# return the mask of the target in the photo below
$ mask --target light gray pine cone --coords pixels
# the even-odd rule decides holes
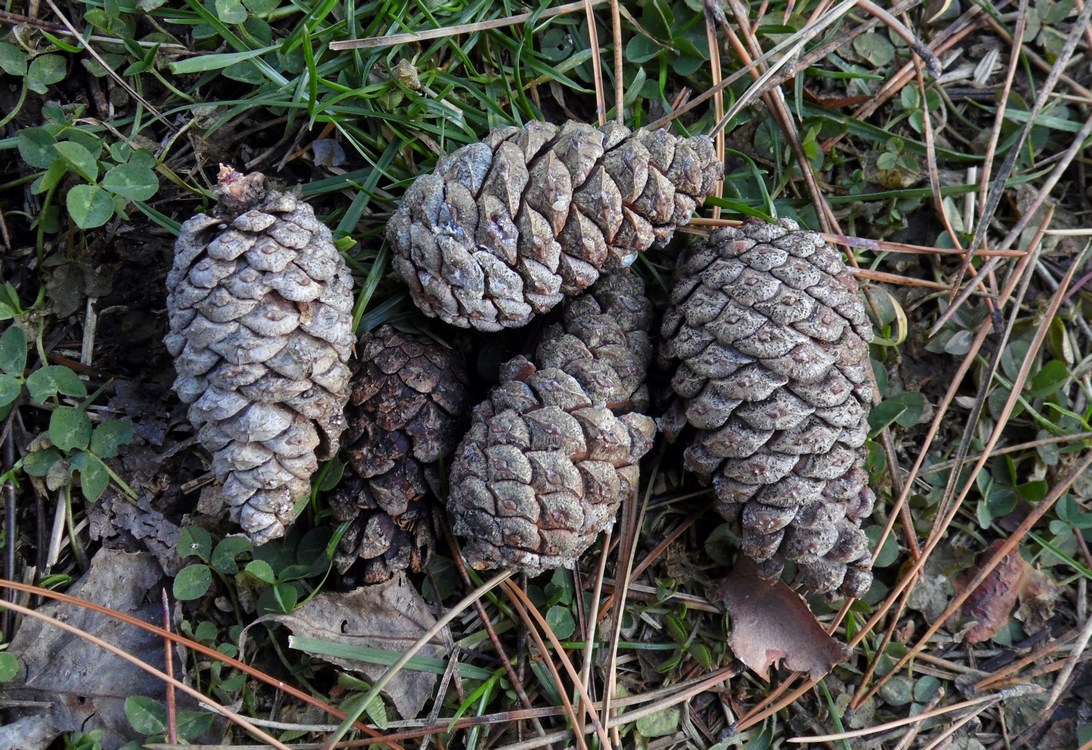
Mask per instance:
[[[652,314],[639,278],[627,272],[606,276],[586,294],[567,305],[561,324],[548,328],[532,362],[520,355],[502,366],[500,383],[473,412],[470,428],[454,457],[449,484],[448,508],[454,518],[454,532],[466,538],[463,554],[474,568],[516,567],[533,576],[544,570],[571,565],[615,519],[620,502],[638,491],[640,458],[650,449],[655,433],[654,421],[640,412],[648,406],[643,380],[652,352],[648,331]]]
[[[488,331],[525,325],[535,313],[542,313],[593,284],[602,272],[628,267],[640,252],[668,240],[676,227],[687,223],[697,206],[717,188],[723,170],[709,137],[680,138],[664,130],[632,132],[618,123],[597,127],[571,121],[560,127],[540,122],[494,130],[483,141],[463,147],[439,160],[433,173],[415,180],[388,225],[387,236],[394,248],[394,268],[408,285],[414,301],[423,312],[453,325]]]
[[[432,500],[439,487],[438,463],[445,458],[449,460],[459,440],[455,430],[466,409],[468,393],[462,358],[424,335],[404,333],[385,325],[359,338],[342,452],[347,464],[346,474],[328,499],[338,521],[352,520],[335,553],[335,562],[342,574],[358,559],[362,560],[364,583],[382,583],[398,570],[421,571],[433,546]]]
[[[342,411],[349,394],[347,364],[354,341],[351,319],[353,301],[350,271],[333,244],[330,231],[315,218],[312,208],[293,195],[265,189],[262,174],[243,175],[223,166],[216,192],[219,202],[215,214],[194,216],[183,224],[175,247],[174,265],[167,278],[169,333],[164,340],[178,371],[173,390],[186,405],[199,442],[212,454],[212,467],[232,516],[256,545],[280,536],[294,519],[294,504],[310,494],[310,479],[319,461],[335,454],[345,422]]]
[[[662,360],[675,368],[672,386],[678,398],[660,425],[672,437],[689,423],[697,432],[684,455],[685,467],[713,485],[721,514],[742,526],[743,552],[759,562],[764,575],[777,578],[788,561],[797,564],[796,583],[806,590],[860,597],[871,584],[869,542],[859,525],[871,514],[874,500],[863,465],[873,387],[868,372],[872,330],[857,289],[838,252],[814,232],[804,231],[789,220],[776,225],[756,222],[717,231],[705,242],[691,248],[679,260],[668,309],[662,325]]]

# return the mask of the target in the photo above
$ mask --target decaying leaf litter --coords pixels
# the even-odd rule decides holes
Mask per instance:
[[[748,116],[727,130],[728,144],[739,160],[729,159],[728,190],[716,208],[732,211],[745,207],[797,217],[805,226],[822,227],[833,241],[841,239],[840,225],[857,237],[888,238],[923,246],[975,241],[974,228],[981,225],[974,200],[961,205],[958,185],[980,185],[978,205],[997,214],[1001,230],[978,254],[989,266],[981,272],[994,287],[987,304],[1001,312],[999,332],[983,318],[984,304],[960,301],[946,308],[935,292],[866,283],[877,340],[871,351],[883,401],[872,413],[869,469],[880,497],[879,511],[864,527],[875,542],[886,519],[895,527],[895,540],[878,547],[877,587],[847,612],[847,629],[836,631],[836,640],[850,643],[855,649],[852,661],[832,673],[817,692],[800,691],[801,682],[779,678],[773,686],[751,682],[739,674],[724,646],[725,636],[735,634],[715,612],[713,591],[725,568],[736,545],[725,538],[727,527],[711,529],[700,509],[711,497],[685,498],[701,489],[678,476],[670,448],[653,449],[645,460],[647,506],[628,508],[610,538],[619,553],[606,558],[607,568],[598,573],[599,556],[586,554],[575,578],[554,575],[544,586],[531,585],[532,603],[541,610],[550,633],[562,638],[587,632],[587,620],[602,620],[602,634],[618,633],[608,642],[610,657],[569,655],[574,675],[583,667],[587,688],[605,716],[609,710],[598,697],[605,688],[596,675],[612,675],[621,691],[609,704],[626,712],[617,721],[626,733],[617,742],[658,742],[666,746],[707,746],[732,736],[717,729],[738,718],[735,737],[745,740],[766,733],[771,739],[822,734],[840,726],[846,731],[891,728],[907,746],[974,729],[986,739],[1003,729],[1018,742],[1033,742],[1045,699],[1061,711],[1053,718],[1069,738],[1078,737],[1085,720],[1080,713],[1081,663],[1066,663],[1081,656],[1079,625],[1086,620],[1081,558],[1089,568],[1081,537],[1086,490],[1081,483],[1087,463],[1087,427],[1080,416],[1087,407],[1081,366],[1088,347],[1079,312],[1081,297],[1080,234],[1042,234],[1036,230],[1079,229],[1085,200],[1079,190],[1066,192],[1044,186],[1081,184],[1070,143],[1078,145],[1086,136],[1079,126],[1058,125],[1078,117],[1086,93],[1073,69],[1053,83],[1078,97],[1067,102],[1014,65],[1012,81],[1003,75],[1012,32],[1024,37],[1016,43],[1033,69],[1050,70],[1045,58],[1065,61],[1067,32],[1074,27],[1079,43],[1082,26],[1060,8],[1032,8],[1038,26],[1022,27],[1009,15],[994,21],[970,11],[965,25],[910,16],[905,20],[939,52],[950,54],[941,82],[913,85],[914,68],[897,38],[874,33],[847,40],[845,34],[836,37],[840,62],[884,71],[883,85],[856,113],[853,95],[868,92],[866,79],[855,79],[852,66],[845,87],[821,77],[805,77],[797,100],[765,97],[770,119]],[[359,244],[343,253],[357,277],[358,296],[352,313],[358,332],[390,319],[417,327],[445,343],[481,356],[467,358],[472,374],[490,382],[499,364],[514,354],[532,352],[537,331],[476,342],[416,318],[398,297],[402,289],[384,277],[383,250],[377,236],[383,231],[383,213],[361,219],[374,197],[370,190],[384,184],[381,169],[350,178],[363,180],[366,192],[350,194],[348,204],[332,192],[345,184],[340,175],[323,172],[328,161],[306,147],[316,134],[300,128],[290,148],[270,131],[270,122],[251,122],[227,112],[193,118],[194,128],[211,130],[212,139],[190,141],[181,151],[166,150],[160,162],[175,174],[199,174],[194,160],[208,159],[214,148],[239,155],[277,177],[294,173],[307,192],[320,196],[319,214],[335,231],[335,237],[356,229]],[[217,506],[203,469],[200,452],[186,446],[175,449],[186,430],[180,410],[164,397],[161,353],[134,364],[118,338],[111,342],[104,332],[130,330],[141,309],[154,309],[131,285],[111,292],[95,286],[52,286],[53,296],[66,296],[74,288],[131,301],[127,308],[103,314],[90,341],[79,333],[87,328],[89,312],[112,309],[101,302],[87,306],[64,300],[68,310],[84,310],[84,318],[45,319],[54,335],[46,345],[56,364],[83,360],[95,385],[119,373],[132,387],[110,408],[92,407],[94,417],[119,417],[126,402],[166,403],[168,411],[132,419],[134,428],[156,451],[134,445],[116,460],[104,456],[121,479],[152,474],[133,490],[174,520],[193,528],[178,512],[212,510]],[[186,534],[180,542],[194,553],[183,562],[217,580],[209,585],[210,597],[194,599],[182,628],[199,639],[230,643],[229,622],[245,622],[248,613],[290,608],[317,586],[337,587],[334,578],[322,583],[324,549],[323,534],[307,536],[310,527],[323,528],[323,494],[341,487],[340,461],[326,465],[314,479],[318,492],[294,538],[254,550],[222,536],[223,528],[210,525],[213,534]],[[559,678],[542,672],[541,652],[526,652],[509,634],[512,621],[497,615],[496,599],[461,631],[471,636],[472,657],[460,650],[460,664],[473,665],[479,643],[513,659],[497,678],[516,690],[511,703],[485,697],[484,712],[510,707],[515,712],[496,714],[497,727],[468,735],[473,740],[510,745],[522,730],[520,710],[555,704],[574,726],[587,725],[585,705],[562,700],[555,682],[572,680],[562,652],[551,653]],[[972,578],[989,578],[989,559],[1006,560],[1013,547],[1036,569],[1046,573],[1065,593],[1044,613],[1014,621],[1001,613],[999,629],[983,647],[960,647],[958,639],[975,624],[947,617],[962,607],[943,587],[934,587],[935,598],[914,594],[925,589],[917,581],[968,571],[956,596],[973,598],[980,588]],[[392,154],[407,142],[406,156],[386,157],[408,177],[427,171],[436,154],[451,150],[428,138],[476,141],[494,127],[463,106],[461,117],[477,122],[459,133],[452,129],[417,131],[393,120],[398,142],[384,138]],[[461,48],[464,40],[446,29],[441,42],[425,42],[411,68],[419,75],[416,89],[410,76],[373,79],[387,85],[385,106],[394,101],[459,101],[458,88],[437,96],[436,73],[447,69],[428,63]],[[871,270],[952,286],[959,266],[941,257],[934,261],[918,255],[894,254],[905,248],[895,244],[871,245],[847,238],[850,246],[865,247],[855,259],[873,264]],[[743,9],[729,4],[716,27],[729,40],[724,63],[759,59],[781,39],[762,26],[774,22],[778,8],[762,19],[747,19]],[[528,90],[539,115],[558,123],[573,116],[557,110],[577,107],[576,119],[594,123],[595,115],[567,77],[558,82],[535,81]],[[632,82],[647,41],[655,49],[664,7],[644,6],[620,9],[624,24],[640,24],[642,42],[612,45],[625,53],[616,83]],[[457,559],[444,549],[435,556],[423,581],[427,594],[451,604],[472,587],[472,572],[449,567]],[[108,249],[107,236],[134,237],[132,221],[128,226],[108,227],[101,236],[89,230],[89,257],[131,274],[137,261],[129,247]],[[680,6],[669,11],[693,19],[687,46],[675,43],[669,76],[697,76],[695,91],[709,90],[708,60],[687,74],[679,60],[704,37],[701,18]],[[1021,92],[1023,99],[1010,98],[1008,116],[1001,119],[972,106],[974,90],[962,91],[958,85],[971,80],[990,91]],[[677,248],[638,262],[655,300],[662,300]],[[548,37],[549,27],[537,38],[543,50],[577,40],[584,50],[594,36],[564,13],[551,22],[571,31]],[[346,125],[326,119],[328,132],[363,154],[375,146],[364,126]],[[70,267],[61,246],[44,239],[39,247],[27,241],[25,257],[48,255],[42,269]],[[64,454],[43,481],[43,499],[62,492],[71,456]],[[962,164],[974,164],[973,153],[991,134],[999,156],[985,161],[977,176],[955,171]],[[38,281],[21,268],[11,269],[17,310],[28,307],[34,296],[23,287]],[[449,692],[435,702],[441,710],[469,697],[467,674],[448,679]],[[525,720],[526,737],[551,736],[564,726],[548,715]],[[997,195],[1019,196],[1014,204],[986,202],[991,168],[1009,182]],[[1008,686],[1037,685],[1052,688],[1045,696],[1017,695],[1000,704],[993,698]],[[1055,120],[1039,126],[1035,117],[1021,117],[1021,104],[1038,96]],[[165,259],[170,232],[151,227],[137,236]],[[598,75],[589,65],[567,70],[594,89],[611,80],[610,69]],[[810,62],[830,62],[835,39],[819,39],[804,52]],[[714,118],[707,103],[691,112],[690,132],[710,132]],[[651,120],[667,102],[670,88],[638,96]],[[936,712],[938,717],[900,729],[890,724],[913,711],[917,705]],[[75,571],[79,548],[56,544],[47,556]],[[1001,161],[1024,131],[1029,139],[1026,157],[1009,165]],[[991,254],[994,248],[1043,249],[1042,255],[1015,259]],[[104,535],[138,544],[144,528],[128,521],[124,532]],[[238,687],[204,667],[219,694],[229,698]],[[930,339],[921,333],[946,309],[950,320]],[[838,125],[846,113],[887,132]],[[613,620],[614,596],[625,590],[626,619]],[[985,28],[991,42],[978,48],[960,40]],[[984,456],[974,473],[952,471],[952,458],[977,462]],[[113,151],[100,161],[111,168],[136,161]],[[887,595],[899,608],[888,614],[884,596],[901,588],[911,597],[907,601]],[[606,12],[598,19],[605,53],[611,51]],[[772,706],[791,705],[779,721],[762,723]],[[1013,540],[1009,550],[992,548],[971,565],[992,539]],[[864,17],[850,16],[844,27],[852,34],[867,27]],[[477,30],[473,39],[501,40],[506,32]],[[911,467],[918,480],[885,470],[885,465]],[[602,602],[585,602],[577,591],[604,591]],[[955,417],[981,403],[978,422]],[[930,416],[940,437],[926,450]],[[1039,156],[1052,171],[1038,176],[1033,168]],[[804,16],[790,17],[789,28],[807,28]],[[481,58],[505,69],[501,52]],[[81,504],[78,485],[73,521],[80,522]],[[189,214],[161,202],[179,221]],[[907,561],[916,559],[925,577],[919,579]],[[912,670],[891,665],[915,656]],[[990,69],[991,50],[1001,53],[995,72]],[[822,207],[818,219],[808,215],[808,203]],[[797,188],[792,180],[801,173],[810,188]],[[205,179],[215,174],[214,160],[205,162]],[[216,132],[245,135],[216,142]],[[377,208],[389,209],[394,204],[381,195]],[[378,26],[361,37],[385,33],[387,26]],[[37,435],[34,421],[17,427]],[[43,443],[36,443],[28,453],[46,453]],[[224,609],[209,608],[218,592]],[[971,424],[961,445],[959,433],[964,423]],[[366,688],[346,682],[337,691]],[[532,616],[522,627],[542,628]],[[532,103],[514,98],[516,111]],[[62,191],[84,176],[74,173]],[[271,123],[276,127],[293,121],[291,116]],[[415,736],[439,733],[425,726]],[[1056,672],[1066,678],[1053,691]],[[989,270],[1012,273],[990,279]],[[823,602],[812,600],[812,607],[822,613]],[[1022,304],[1004,306],[1014,295]],[[971,375],[960,389],[963,369]],[[920,642],[926,650],[905,651]],[[1042,523],[1023,529],[1042,514]],[[1025,722],[1032,725],[1025,735],[1019,731]],[[946,498],[943,479],[952,484]],[[286,667],[299,654],[287,654]],[[666,694],[656,686],[675,686]],[[280,159],[282,170],[268,168]],[[67,536],[59,525],[57,541]],[[634,535],[638,518],[643,533]],[[441,121],[450,122],[448,106]],[[65,339],[64,326],[75,332]],[[71,142],[62,132],[58,142]],[[40,125],[33,119],[19,125]],[[1058,154],[1052,163],[1045,154]],[[1045,621],[1046,628],[1029,625]]]

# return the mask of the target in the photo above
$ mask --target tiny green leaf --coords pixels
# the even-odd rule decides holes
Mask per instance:
[[[27,343],[25,335],[22,329],[15,325],[11,325],[0,337],[0,370],[12,376],[21,376],[26,366],[27,356]]]
[[[212,578],[211,568],[204,564],[193,564],[187,566],[178,572],[173,583],[173,593],[176,599],[183,601],[189,601],[197,599],[205,595],[211,586]]]
[[[128,200],[137,201],[148,200],[155,195],[159,187],[158,179],[152,169],[140,164],[124,163],[115,166],[108,171],[102,181],[102,187]]]
[[[27,128],[18,132],[16,136],[17,145],[22,159],[30,166],[41,169],[47,168],[59,158],[55,148],[56,140],[52,134],[44,128]]]
[[[246,564],[244,571],[249,575],[264,583],[271,584],[276,583],[276,576],[271,565],[264,560],[253,560]]]
[[[1030,381],[1030,393],[1033,398],[1044,398],[1054,394],[1063,386],[1070,376],[1070,372],[1065,363],[1059,360],[1050,360],[1040,370],[1033,375]]]
[[[244,553],[251,552],[253,548],[252,544],[247,538],[240,536],[227,536],[218,543],[213,551],[209,561],[210,566],[219,572],[229,575],[233,575],[238,572],[237,558]]]
[[[926,399],[918,392],[904,392],[885,400],[871,410],[868,421],[873,433],[877,433],[884,428],[896,423],[904,427],[910,427],[916,424],[923,412]]]
[[[49,433],[50,439],[56,448],[65,452],[77,449],[85,449],[89,446],[92,429],[91,421],[83,410],[68,406],[59,406],[54,411],[50,418]]]
[[[560,605],[556,605],[549,608],[546,614],[546,621],[556,637],[560,640],[566,640],[570,638],[575,630],[575,621],[569,609]]]
[[[59,365],[48,365],[37,370],[27,378],[26,384],[32,398],[40,404],[45,402],[58,393],[79,398],[87,396],[86,386],[72,370]]]
[[[246,21],[248,14],[247,10],[239,0],[215,0],[215,5],[216,15],[226,24],[240,24]]]
[[[70,216],[79,228],[84,229],[96,228],[103,225],[110,219],[114,212],[114,206],[108,193],[97,185],[77,185],[67,192],[66,203]]]
[[[22,389],[22,385],[21,381],[12,375],[4,374],[0,374],[0,407],[4,407],[13,403],[18,397]]]
[[[212,542],[210,533],[201,526],[187,526],[182,529],[177,544],[178,555],[182,558],[196,556],[206,563],[210,558],[212,550]]]
[[[74,456],[72,462],[73,467],[78,469],[80,473],[80,481],[82,494],[90,502],[95,502],[100,498],[109,485],[110,475],[104,463],[96,456],[89,453],[80,453],[79,457],[87,457],[81,462],[82,466],[78,466]]]
[[[119,447],[127,444],[133,439],[133,429],[129,423],[119,420],[105,420],[94,429],[91,440],[90,449],[96,455],[103,458],[112,458],[117,456]]]
[[[52,466],[58,461],[62,459],[62,454],[55,447],[50,447],[41,450],[33,451],[24,458],[23,463],[23,469],[25,473],[31,476],[42,477],[46,476]]]
[[[853,49],[858,55],[872,65],[878,67],[883,67],[889,64],[894,59],[895,53],[894,45],[883,35],[876,33],[857,36],[853,41]]]
[[[46,54],[33,59],[30,64],[25,79],[27,87],[32,91],[39,94],[47,94],[50,86],[65,79],[67,68],[66,60],[62,56],[51,54]]]
[[[94,182],[98,179],[99,168],[97,160],[93,157],[89,150],[80,144],[72,141],[63,141],[56,144],[54,148],[68,166],[80,176],[88,182]]]
[[[216,715],[210,712],[190,711],[179,711],[177,717],[177,731],[179,738],[191,742],[195,741],[212,728]]]
[[[650,738],[667,736],[677,732],[680,717],[678,709],[672,707],[638,719],[636,723],[636,731],[643,737]]]
[[[0,42],[0,70],[9,75],[18,77],[22,77],[26,75],[28,68],[26,57],[27,54],[14,45],[4,42]]]
[[[164,734],[167,728],[165,707],[158,701],[148,696],[130,696],[124,700],[124,710],[127,718],[135,731],[143,735],[157,735]]]
[[[19,674],[20,666],[18,659],[11,653],[5,651],[0,653],[0,682],[7,682],[13,679]]]

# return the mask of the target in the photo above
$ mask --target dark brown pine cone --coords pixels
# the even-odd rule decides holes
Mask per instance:
[[[447,505],[454,519],[454,532],[466,538],[463,554],[474,568],[516,567],[534,576],[543,570],[571,565],[614,520],[622,499],[635,497],[639,481],[639,460],[649,449],[655,434],[654,421],[639,412],[647,407],[644,377],[652,352],[648,332],[652,313],[639,278],[627,272],[606,276],[585,295],[567,304],[561,324],[547,329],[533,362],[519,356],[502,367],[500,383],[474,411],[470,428],[453,460]]]
[[[334,561],[343,574],[357,559],[363,560],[363,581],[370,583],[383,582],[398,570],[421,571],[433,544],[432,499],[439,487],[438,462],[452,454],[458,439],[455,429],[467,405],[467,385],[461,357],[426,336],[399,332],[386,324],[361,338],[357,348],[343,452],[347,465],[345,476],[328,498],[338,521],[352,520],[338,548]]]
[[[593,284],[601,273],[627,267],[642,251],[668,240],[676,227],[687,223],[696,207],[717,188],[723,170],[709,137],[680,138],[664,130],[632,132],[618,123],[597,127],[571,121],[561,127],[540,122],[494,130],[484,141],[466,146],[440,159],[433,173],[416,179],[388,225],[387,235],[395,250],[394,268],[406,282],[419,309],[452,325],[490,331],[525,325],[535,313],[542,313]]]
[[[873,334],[855,283],[837,252],[816,233],[802,230],[790,220],[777,225],[753,221],[738,229],[722,229],[680,258],[671,295],[671,307],[664,317],[662,359],[675,367],[672,387],[679,398],[660,425],[672,437],[689,423],[697,431],[685,454],[685,467],[713,484],[721,514],[742,526],[743,552],[757,561],[767,577],[779,577],[786,562],[796,563],[796,583],[806,590],[860,597],[871,585],[869,542],[859,525],[871,514],[874,500],[863,465],[866,457],[867,417],[873,395],[868,348]]]
[[[174,266],[168,276],[166,347],[175,358],[175,391],[188,408],[199,441],[212,455],[212,466],[231,514],[256,545],[280,536],[295,518],[294,505],[310,494],[310,479],[319,461],[336,453],[344,423],[342,409],[348,397],[349,358],[354,340],[351,318],[353,301],[351,273],[333,243],[330,231],[316,219],[311,208],[293,195],[266,190],[262,174],[243,175],[223,166],[216,191],[219,201],[215,215],[198,215],[183,223],[175,248]]]

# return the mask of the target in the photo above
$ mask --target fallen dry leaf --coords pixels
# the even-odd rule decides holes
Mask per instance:
[[[1046,626],[1054,614],[1055,603],[1061,591],[1050,576],[1042,570],[1031,569],[1018,595],[1019,605],[1015,614],[1016,619],[1024,623],[1024,629],[1026,633],[1033,633],[1040,630]]]
[[[716,592],[716,598],[733,618],[728,643],[736,657],[765,680],[769,681],[769,668],[782,659],[788,669],[807,673],[816,681],[832,670],[834,665],[848,658],[850,650],[830,637],[817,621],[802,597],[780,581],[771,583],[758,577],[755,564],[748,559],[742,557]]]
[[[307,652],[298,638],[314,639],[342,645],[378,649],[401,655],[436,622],[427,605],[401,572],[385,583],[366,586],[347,593],[321,593],[293,614],[269,616],[262,620],[282,623],[295,634],[290,644]],[[409,719],[419,716],[425,704],[433,695],[437,675],[427,672],[404,669],[389,682],[383,692],[391,701],[402,718]],[[387,670],[385,666],[352,659],[315,653],[320,658],[345,669],[360,673],[373,682]],[[447,644],[429,644],[418,653],[423,657],[444,658],[448,651]]]
[[[964,636],[965,643],[974,644],[988,640],[1003,626],[1008,622],[1018,596],[1025,583],[1030,567],[1015,549],[1003,558],[997,566],[981,584],[968,596],[962,608],[963,617],[975,621],[973,625]],[[975,566],[956,587],[961,592],[966,590],[967,582],[973,579],[981,568],[1006,541],[997,539],[981,554]]]
[[[83,639],[38,620],[25,619],[7,650],[20,661],[20,675],[0,689],[0,705],[6,705],[6,725],[0,728],[0,746],[30,750],[46,747],[60,732],[104,729],[103,748],[116,748],[129,739],[139,739],[126,718],[123,701],[133,695],[164,698],[164,686],[157,678]],[[163,623],[159,584],[163,574],[155,560],[147,553],[134,554],[103,548],[93,557],[89,571],[67,593],[157,624]],[[155,635],[81,607],[64,604],[47,603],[38,610],[99,637],[162,670],[164,662],[163,642]]]

